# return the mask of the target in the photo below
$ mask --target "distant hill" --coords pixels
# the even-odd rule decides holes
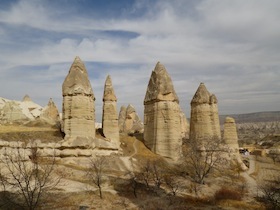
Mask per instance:
[[[270,111],[268,112],[261,112],[253,113],[239,114],[221,115],[220,116],[220,123],[223,124],[227,116],[233,117],[235,119],[236,123],[250,123],[261,122],[265,122],[280,121],[280,111]]]

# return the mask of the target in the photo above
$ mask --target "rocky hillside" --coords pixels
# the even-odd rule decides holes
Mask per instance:
[[[220,123],[223,124],[225,120],[226,117],[229,116],[234,118],[236,123],[250,123],[263,122],[267,122],[280,121],[280,111],[273,111],[269,112],[261,112],[253,113],[239,114],[221,115],[220,116]]]
[[[266,147],[273,147],[278,144],[279,140],[280,128],[280,111],[276,111],[272,112],[263,112],[243,114],[239,114],[229,115],[235,119],[237,124],[238,135],[240,147],[244,144],[254,144],[262,147],[266,144]],[[223,124],[226,116],[221,114],[220,119],[221,126]]]

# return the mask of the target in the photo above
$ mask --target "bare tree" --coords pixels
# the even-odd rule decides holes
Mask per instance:
[[[187,146],[186,156],[187,160],[185,161],[187,165],[189,174],[194,181],[203,185],[205,177],[212,173],[213,171],[226,163],[226,155],[228,155],[228,151],[223,145],[219,138],[212,138],[214,139],[196,140],[189,140],[186,142]]]
[[[175,176],[169,175],[170,174],[164,176],[164,178],[165,184],[167,185],[171,192],[171,195],[176,196],[176,195],[180,188],[180,185],[178,181]]]
[[[43,201],[43,196],[52,189],[58,184],[61,178],[57,176],[55,178],[53,175],[55,164],[55,156],[48,158],[40,156],[36,146],[31,148],[32,149],[22,148],[19,147],[9,151],[6,149],[0,161],[1,166],[0,177],[1,186],[4,193],[5,200],[13,203],[19,206],[20,208],[25,209],[33,210],[37,208],[39,204]]]
[[[148,160],[141,168],[139,173],[137,174],[138,180],[142,180],[144,182],[148,189],[150,188],[150,182],[153,182],[155,187],[156,187],[159,189],[164,180],[164,176],[163,167],[162,163],[158,160],[154,161],[150,161]]]
[[[102,186],[104,175],[104,169],[106,165],[106,160],[104,156],[98,156],[100,157],[92,158],[90,159],[89,168],[87,172],[87,176],[90,180],[93,183],[97,186],[99,191],[99,195],[101,199],[103,198],[102,193]]]
[[[155,186],[159,189],[164,179],[163,173],[164,174],[159,162],[160,161],[154,161],[153,163],[152,161],[152,166],[151,168],[152,172],[152,176],[154,183]]]
[[[280,209],[280,175],[274,175],[276,176],[272,176],[269,180],[265,180],[259,187],[260,191],[262,192],[262,196],[260,196],[260,199],[267,205],[268,209],[272,209],[276,210]]]

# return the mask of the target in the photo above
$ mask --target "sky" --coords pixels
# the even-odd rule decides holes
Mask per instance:
[[[62,84],[75,57],[79,56],[84,62],[88,72],[96,100],[96,118],[100,123],[102,114],[102,100],[104,84],[107,75],[110,74],[118,101],[118,110],[123,105],[132,104],[143,120],[143,103],[150,76],[158,60],[164,65],[172,79],[174,87],[180,101],[180,105],[186,116],[190,117],[190,102],[200,83],[204,83],[209,91],[218,97],[219,114],[236,114],[266,111],[280,111],[280,0],[274,0],[122,0],[0,0],[0,97],[15,100],[21,100],[27,94],[37,103],[44,107],[48,102],[49,98],[53,98],[60,111],[62,106]]]

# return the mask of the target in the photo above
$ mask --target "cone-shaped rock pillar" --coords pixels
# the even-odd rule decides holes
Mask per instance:
[[[145,145],[155,153],[165,157],[170,158],[176,161],[181,157],[182,153],[181,119],[181,110],[179,104],[179,100],[175,92],[172,81],[165,68],[162,64],[158,62],[154,70],[151,75],[146,94],[144,101],[144,139]]]
[[[57,124],[55,123],[59,122],[60,118],[59,117],[59,113],[57,107],[51,97],[50,99],[47,106],[43,109],[40,115],[40,119],[44,120],[52,124]]]
[[[120,132],[124,132],[124,125],[126,117],[126,108],[125,106],[121,106],[118,119],[119,130]]]
[[[229,148],[230,149],[230,153],[231,159],[237,161],[237,162],[242,170],[246,170],[247,168],[243,162],[240,156],[239,151],[238,139],[237,130],[234,118],[228,117],[226,117],[224,125],[224,128],[223,139],[225,143]]]
[[[118,116],[117,111],[117,98],[114,91],[111,78],[109,74],[106,79],[104,87],[103,102],[103,107],[102,124],[103,132],[104,136],[112,142],[115,142],[117,147],[119,147],[120,146],[119,135]]]
[[[190,139],[193,140],[208,141],[215,138],[221,139],[220,125],[219,120],[217,100],[216,96],[209,93],[204,84],[205,83],[201,83],[198,88],[191,102],[191,109],[190,132]]]
[[[121,107],[119,115],[119,124],[120,132],[125,133],[143,133],[144,128],[143,123],[140,118],[135,109],[130,103],[127,107],[123,106]]]
[[[63,97],[63,129],[62,129],[65,134],[65,139],[74,139],[78,137],[93,139],[89,143],[88,141],[89,145],[95,137],[95,107],[94,103],[95,99],[93,91],[89,80],[87,71],[84,64],[79,57],[76,57],[73,63],[70,68],[69,72],[63,83],[62,87]],[[84,142],[75,142],[75,146],[80,146],[84,144]]]

